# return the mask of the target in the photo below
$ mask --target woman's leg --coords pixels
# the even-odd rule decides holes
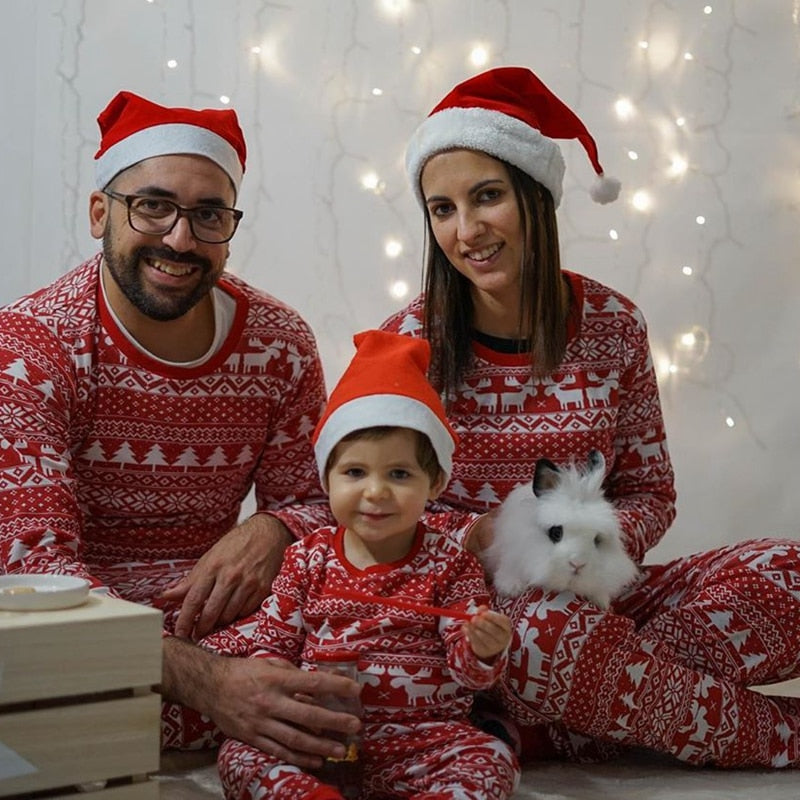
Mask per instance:
[[[682,663],[735,683],[748,686],[779,681],[800,675],[800,649],[797,644],[800,627],[800,542],[777,540],[757,540],[741,543],[716,551],[694,555],[666,565],[663,572],[637,592],[641,596],[664,597],[666,601],[653,608],[646,619],[638,618],[642,635],[668,644],[675,655]],[[630,597],[627,605],[635,607],[635,597]]]
[[[518,598],[498,598],[497,607],[509,615],[515,626],[512,654],[507,675],[498,688],[507,712],[524,726],[543,721],[560,722],[570,731],[601,741],[654,749],[691,763],[712,763],[722,766],[785,766],[799,762],[800,716],[794,706],[758,694],[682,663],[668,645],[636,632],[633,620],[604,611],[568,593],[553,594],[534,589]]]

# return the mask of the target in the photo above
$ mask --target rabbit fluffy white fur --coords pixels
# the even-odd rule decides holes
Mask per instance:
[[[501,506],[494,523],[494,538],[486,553],[486,561],[498,594],[516,596],[530,586],[559,591],[569,590],[606,609],[613,598],[638,575],[638,568],[625,551],[617,518],[613,508],[602,492],[606,464],[601,453],[592,450],[585,469],[574,466],[559,468],[545,458],[537,462],[533,481],[512,491]]]

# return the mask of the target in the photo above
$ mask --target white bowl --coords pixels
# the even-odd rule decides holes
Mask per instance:
[[[70,608],[84,603],[89,595],[90,581],[72,576],[28,573],[24,574],[0,575],[0,609],[9,610],[44,610]],[[33,591],[18,591],[21,589],[30,589]]]

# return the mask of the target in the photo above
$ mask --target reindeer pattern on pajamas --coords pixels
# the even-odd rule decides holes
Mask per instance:
[[[429,791],[431,797],[507,798],[519,780],[516,757],[503,742],[474,728],[468,721],[474,691],[490,687],[504,670],[506,653],[488,665],[476,658],[461,631],[461,621],[381,604],[380,596],[465,611],[489,601],[481,566],[450,537],[420,526],[411,552],[401,561],[358,569],[347,561],[342,545],[343,530],[328,526],[291,545],[273,589],[258,615],[249,653],[251,657],[281,657],[309,670],[331,653],[349,652],[358,662],[363,710],[363,799],[385,796],[409,797]],[[320,783],[314,776],[279,762],[239,741],[227,740],[221,748],[218,763],[227,797],[240,799],[260,797],[305,798]],[[374,602],[342,598],[337,590],[348,590],[375,596]]]
[[[525,727],[526,757],[556,756],[574,761],[609,757],[627,746],[653,748],[692,763],[713,763],[724,766],[795,766],[800,759],[800,709],[795,699],[758,696],[746,687],[800,676],[800,541],[759,539],[681,558],[665,565],[649,565],[606,614],[573,594],[547,595],[534,588],[516,599],[495,599],[516,626],[508,668],[496,694],[504,711]],[[664,535],[675,516],[674,481],[645,321],[639,309],[621,294],[577,273],[563,272],[572,292],[566,354],[554,373],[532,378],[529,354],[503,354],[474,341],[472,360],[447,411],[459,439],[450,483],[435,505],[453,534],[460,538],[470,521],[496,507],[517,486],[531,481],[537,459],[546,457],[560,465],[583,460],[592,448],[602,451],[608,468],[603,489],[617,512],[627,551],[639,564]],[[385,322],[383,328],[413,336],[422,336],[422,296]]]

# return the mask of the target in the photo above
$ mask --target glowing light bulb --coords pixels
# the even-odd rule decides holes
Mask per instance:
[[[409,6],[409,0],[381,0],[381,5],[386,13],[391,16],[398,17],[407,11]]]
[[[688,162],[683,156],[675,154],[672,158],[668,172],[671,176],[676,177],[685,174],[688,169]]]
[[[638,155],[637,151],[629,150],[627,154],[630,160],[634,161],[638,160]]]
[[[178,64],[177,60],[173,59],[171,59],[167,61],[167,67],[171,69],[173,69],[177,68]]]
[[[726,426],[730,428],[731,428],[735,427],[736,423],[734,419],[730,416],[726,416],[725,421]]]
[[[639,48],[643,50],[644,50],[648,49],[649,45],[649,43],[645,40],[640,40],[638,43]]]
[[[482,45],[475,45],[470,53],[469,59],[472,64],[477,67],[481,67],[486,65],[489,59],[489,54],[487,48]]]
[[[678,127],[682,127],[686,124],[686,120],[684,116],[680,116],[676,118],[675,123]]]
[[[279,45],[279,41],[274,37],[263,40],[251,49],[252,53],[258,56],[258,63],[263,70],[272,75],[277,76],[285,75],[285,70],[280,56]]]
[[[693,269],[692,267],[688,265],[684,265],[681,270],[683,275],[687,276],[687,277],[692,275],[693,273]]]
[[[707,331],[700,326],[694,326],[691,330],[681,333],[676,340],[676,351],[674,354],[676,363],[682,364],[687,367],[698,363],[704,360],[709,350],[710,344],[710,337]]]
[[[712,6],[708,5],[706,5],[703,9],[703,13],[707,15],[711,14],[713,10]]]
[[[410,48],[412,53],[415,55],[419,55],[422,53],[422,49],[420,47],[415,45]]]
[[[230,97],[226,95],[221,95],[219,99],[222,104],[226,105],[230,103]]]
[[[384,250],[386,255],[391,258],[396,258],[402,253],[403,249],[402,244],[398,241],[393,239],[389,239],[385,244]]]
[[[377,173],[373,171],[371,171],[362,175],[360,181],[362,186],[365,190],[374,192],[375,194],[379,194],[385,189],[385,182],[381,181]]]
[[[648,211],[652,206],[652,199],[648,192],[644,190],[637,190],[630,201],[634,208],[640,211]]]
[[[654,354],[654,361],[658,380],[664,380],[677,371],[674,367],[673,363],[667,355],[662,353]]]
[[[634,115],[635,111],[633,103],[627,98],[622,97],[618,99],[615,103],[614,107],[618,117],[622,120],[628,120]]]
[[[698,215],[695,220],[698,225],[703,225],[706,223],[706,219],[703,215]]]
[[[684,53],[683,57],[685,61],[693,61],[694,57],[692,53],[688,51]]]
[[[375,96],[382,96],[383,94],[383,90],[377,87],[376,87],[372,89],[372,95]]]
[[[619,237],[618,232],[614,229],[610,229],[609,232],[609,236],[612,240],[617,241]]]
[[[379,180],[377,173],[373,172],[370,172],[363,175],[361,179],[361,183],[364,188],[369,190],[373,190],[377,187]]]
[[[409,294],[409,286],[407,282],[403,280],[396,280],[390,285],[389,290],[390,295],[395,299],[401,300]]]

